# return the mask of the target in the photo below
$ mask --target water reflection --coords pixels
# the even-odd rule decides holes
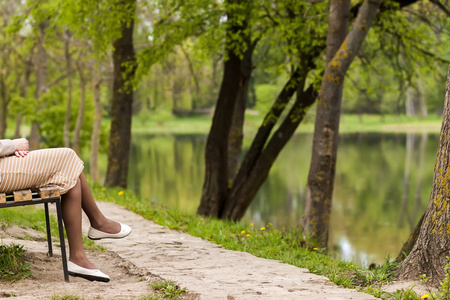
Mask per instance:
[[[172,208],[177,208],[183,211],[190,212],[194,212],[199,202],[203,180],[204,163],[203,154],[206,137],[195,135],[167,136],[156,136],[134,135],[132,141],[129,176],[129,188],[133,190],[139,195],[145,198],[151,199]]]
[[[438,139],[438,135],[406,134],[350,134],[341,136],[337,168],[331,221],[330,246],[340,254],[342,258],[365,264],[373,262],[382,263],[388,254],[395,256],[425,209],[430,194]],[[133,134],[129,179],[129,187],[144,198],[153,199],[167,206],[194,213],[199,203],[203,181],[205,136],[193,135],[171,136],[153,136]],[[270,223],[275,227],[298,226],[305,204],[305,188],[311,154],[312,134],[298,134],[288,144],[273,167],[268,179],[264,184],[244,217],[246,221],[255,223],[255,227]]]

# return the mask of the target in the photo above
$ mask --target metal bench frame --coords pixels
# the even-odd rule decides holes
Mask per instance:
[[[62,217],[61,202],[61,198],[59,192],[55,195],[50,194],[50,198],[45,198],[36,192],[32,192],[32,200],[21,201],[14,200],[14,195],[6,195],[6,203],[0,203],[0,208],[4,208],[11,207],[33,205],[40,204],[44,204],[45,209],[46,227],[47,232],[48,252],[48,256],[52,257],[53,255],[51,232],[50,223],[48,203],[55,203],[56,207],[58,226],[61,251],[61,255],[63,267],[64,279],[67,283],[69,281],[65,243],[63,224]]]

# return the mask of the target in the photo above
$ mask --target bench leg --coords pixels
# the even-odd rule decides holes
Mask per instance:
[[[60,197],[56,203],[57,215],[58,223],[59,235],[60,239],[61,251],[62,262],[63,266],[64,278],[66,282],[69,282],[69,277],[68,272],[67,261],[65,243],[63,226],[62,217],[61,203],[61,199]]]
[[[45,209],[46,227],[47,233],[48,251],[48,256],[51,257],[53,256],[52,245],[51,231],[49,215],[48,203],[44,203]]]

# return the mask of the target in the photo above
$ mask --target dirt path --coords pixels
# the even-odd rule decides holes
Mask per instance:
[[[82,279],[70,277],[70,283],[63,283],[60,257],[49,258],[45,256],[47,250],[45,240],[37,242],[21,240],[15,242],[24,245],[28,248],[34,264],[32,277],[12,284],[0,282],[0,298],[13,295],[18,299],[49,299],[53,295],[75,294],[87,299],[134,299],[153,293],[148,283],[156,278],[172,280],[188,291],[187,299],[305,299],[314,300],[355,299],[377,299],[372,296],[355,290],[339,287],[323,277],[309,273],[309,271],[276,261],[256,257],[247,253],[227,250],[219,246],[181,232],[167,229],[114,204],[99,202],[100,209],[109,217],[130,225],[134,231],[124,240],[103,240],[97,242],[110,250],[104,253],[89,253],[89,257],[103,271],[111,276],[111,283],[92,283]],[[87,219],[84,218],[83,230],[87,231],[89,227]],[[7,244],[13,240],[4,238],[3,243]],[[20,232],[13,232],[12,236],[20,236]],[[21,231],[14,228],[9,230]]]

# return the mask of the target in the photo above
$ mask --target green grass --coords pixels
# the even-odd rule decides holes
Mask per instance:
[[[439,133],[442,121],[442,116],[432,115],[421,118],[413,116],[409,117],[404,115],[388,115],[384,116],[376,115],[364,115],[360,116],[356,115],[344,115],[341,117],[340,128],[340,132],[344,133],[363,132],[434,132]]]
[[[24,207],[15,207],[3,209],[0,210],[0,225],[2,228],[6,226],[15,225],[25,228],[31,228],[38,231],[42,232],[46,232],[45,211],[37,206],[26,206]],[[85,248],[92,251],[105,252],[106,248],[101,245],[97,244],[85,236],[83,236],[83,244]],[[58,225],[56,217],[52,214],[50,214],[50,218],[51,232],[53,238],[59,243],[59,236]]]
[[[185,293],[185,288],[181,289],[179,286],[172,282],[168,280],[159,280],[150,284],[150,287],[156,291],[162,298],[167,299],[179,299],[180,296]]]
[[[423,118],[417,117],[410,117],[403,115],[359,115],[347,114],[341,116],[340,129],[340,133],[371,132],[439,132],[442,120],[442,116],[431,115]],[[157,114],[153,115],[148,113],[135,116],[133,119],[133,132],[138,133],[161,134],[208,134],[211,124],[211,117],[193,117],[177,118],[173,116],[165,114]],[[245,119],[244,131],[247,136],[251,136],[256,133],[263,120],[264,114],[247,113]],[[308,113],[307,117],[300,125],[296,132],[304,132],[311,133],[314,129],[314,111]]]
[[[46,228],[45,215],[44,210],[39,208],[35,206],[27,206],[23,207],[14,207],[2,209],[0,211],[0,226],[4,226],[14,224],[23,227],[28,227],[42,232],[46,232]],[[52,227],[52,232],[57,232],[57,223],[56,218],[52,215],[50,215],[50,219]]]
[[[414,116],[410,117],[403,115],[363,115],[345,114],[341,116],[340,127],[340,133],[371,132],[432,132],[439,133],[442,120],[442,116],[432,115],[422,118]],[[195,117],[176,117],[167,112],[152,113],[144,112],[133,117],[132,128],[133,133],[144,134],[208,134],[211,126],[212,117],[203,116]],[[253,136],[261,125],[265,114],[247,111],[245,118],[244,130],[245,136]],[[311,109],[308,113],[304,121],[298,127],[297,132],[313,133],[314,129],[315,110]],[[11,120],[8,124],[6,136],[11,138],[15,125]],[[103,122],[108,124],[108,120],[104,118]]]
[[[51,299],[52,300],[81,300],[82,298],[78,296],[74,295],[67,294],[63,295],[53,295]]]
[[[0,279],[4,279],[10,281],[14,281],[30,276],[31,272],[29,268],[31,264],[26,261],[25,254],[26,250],[20,245],[10,244],[12,245],[0,245]]]

